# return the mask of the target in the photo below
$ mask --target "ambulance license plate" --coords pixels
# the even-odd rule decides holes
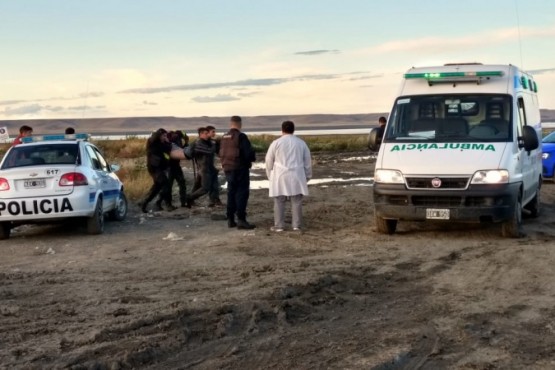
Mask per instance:
[[[43,188],[46,186],[45,181],[45,179],[33,179],[31,180],[24,180],[24,188],[28,189],[35,188]]]
[[[450,210],[448,209],[426,209],[426,218],[428,219],[445,220],[449,220],[450,218]]]

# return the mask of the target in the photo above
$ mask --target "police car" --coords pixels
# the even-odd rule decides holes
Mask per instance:
[[[76,134],[72,135],[55,135],[35,136],[23,138],[23,143],[9,148],[0,165],[0,240],[9,238],[11,229],[19,224],[57,221],[69,218],[82,218],[88,234],[99,234],[103,232],[105,214],[118,221],[124,220],[128,209],[122,183],[114,172],[120,168],[116,165],[109,165],[96,146],[87,141],[88,134]]]

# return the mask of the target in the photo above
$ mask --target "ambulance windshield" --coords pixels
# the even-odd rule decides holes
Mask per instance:
[[[510,95],[476,95],[432,95],[405,97],[398,98],[388,124],[384,140],[386,142],[412,141],[419,142],[431,141],[436,142],[506,142],[512,140],[511,117],[512,108]]]

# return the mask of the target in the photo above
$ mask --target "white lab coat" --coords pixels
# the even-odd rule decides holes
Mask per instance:
[[[269,148],[265,159],[266,171],[269,181],[269,196],[274,197],[281,196],[308,195],[308,189],[307,182],[312,176],[312,168],[310,152],[308,147],[304,141],[296,136],[291,134],[286,134],[274,141],[273,141]]]

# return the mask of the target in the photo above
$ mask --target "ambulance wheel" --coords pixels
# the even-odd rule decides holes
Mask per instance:
[[[377,229],[378,232],[382,234],[388,234],[390,235],[395,233],[397,225],[397,220],[393,219],[385,219],[381,217],[377,216],[375,216],[375,222]]]
[[[103,202],[101,197],[97,201],[94,213],[91,217],[88,217],[86,221],[87,233],[90,234],[99,234],[103,233],[104,229],[104,221]]]
[[[116,200],[116,205],[114,210],[113,210],[109,213],[110,219],[118,221],[123,221],[126,217],[128,210],[128,203],[125,195],[122,190],[122,192],[120,192],[118,197]]]
[[[525,207],[530,213],[530,217],[535,218],[539,217],[540,211],[540,188],[538,185],[538,188],[534,197]]]
[[[11,233],[11,222],[1,222],[0,225],[0,240],[4,240],[9,238]]]
[[[501,233],[503,237],[512,238],[518,238],[523,235],[521,230],[522,222],[522,211],[521,200],[522,199],[518,198],[515,205],[514,212],[511,218],[501,224]]]

